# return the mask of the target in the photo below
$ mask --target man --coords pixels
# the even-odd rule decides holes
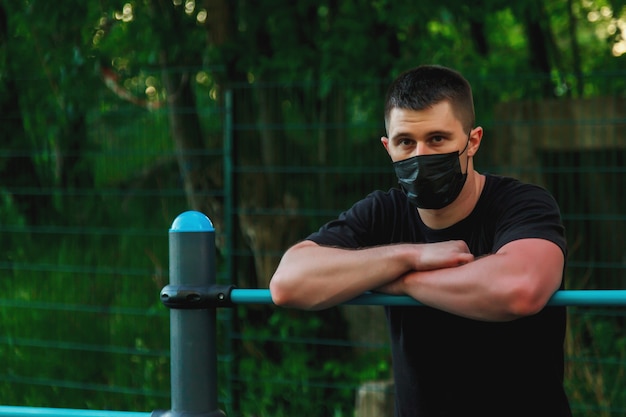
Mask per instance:
[[[566,244],[558,206],[545,189],[509,178],[478,173],[472,162],[481,144],[484,129],[476,127],[471,86],[458,72],[441,66],[421,66],[401,74],[389,88],[385,108],[386,137],[380,139],[392,160],[401,188],[374,192],[284,254],[269,286],[276,305],[313,310],[331,307],[368,291],[411,296],[426,306],[386,307],[391,339],[396,396],[396,417],[429,417],[436,416],[561,417],[572,415],[563,387],[563,346],[565,327],[565,308],[545,306],[553,294],[563,285]]]

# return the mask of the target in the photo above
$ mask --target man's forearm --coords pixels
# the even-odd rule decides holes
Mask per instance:
[[[394,245],[360,249],[348,249],[320,246],[312,242],[302,242],[286,252],[270,282],[270,290],[275,304],[291,307],[314,310],[327,308],[351,299],[367,291],[396,279],[411,269],[407,260],[407,248],[400,245]]]
[[[481,258],[471,263],[459,267],[427,271],[410,272],[398,280],[380,288],[380,292],[408,295],[425,304],[448,312],[473,319],[489,321],[506,321],[534,314],[541,310],[555,291],[559,288],[563,269],[563,254],[555,244],[541,239],[528,239],[511,242],[498,253]]]
[[[346,249],[321,246],[309,241],[304,241],[294,246],[285,253],[270,283],[270,288],[275,304],[306,309],[323,309],[347,301],[366,291],[371,290],[392,282],[412,270],[427,270],[459,265],[472,261],[473,257],[469,252],[465,243],[461,241],[454,241],[426,244],[396,244],[359,249]]]

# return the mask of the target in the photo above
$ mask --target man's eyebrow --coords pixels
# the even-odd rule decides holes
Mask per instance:
[[[428,132],[424,135],[428,137],[437,136],[444,136],[449,137],[454,135],[454,132],[450,130],[435,130]]]
[[[439,136],[449,137],[454,135],[454,132],[451,130],[446,130],[438,129],[436,130],[428,131],[424,133],[417,136],[425,137],[426,138],[430,137]],[[399,131],[393,135],[390,139],[395,140],[399,139],[410,138],[414,139],[416,136],[413,131]]]
[[[394,132],[393,136],[390,137],[390,139],[402,138],[407,137],[412,137],[415,135],[410,131],[396,131],[398,132]]]

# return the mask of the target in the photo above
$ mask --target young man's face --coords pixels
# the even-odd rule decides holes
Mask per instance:
[[[442,101],[425,110],[417,111],[405,109],[395,108],[390,112],[387,122],[388,137],[380,138],[383,145],[394,162],[420,155],[449,153],[454,151],[461,152],[466,147],[469,133],[464,131],[462,124],[454,113],[452,108],[448,101]]]

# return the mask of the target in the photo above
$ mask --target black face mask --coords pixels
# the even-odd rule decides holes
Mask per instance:
[[[401,187],[407,196],[408,200],[420,209],[440,209],[452,203],[459,195],[465,183],[467,176],[467,166],[465,175],[461,172],[459,157],[468,148],[469,139],[464,150],[460,152],[455,151],[450,153],[442,154],[420,155],[396,162],[393,165]]]

